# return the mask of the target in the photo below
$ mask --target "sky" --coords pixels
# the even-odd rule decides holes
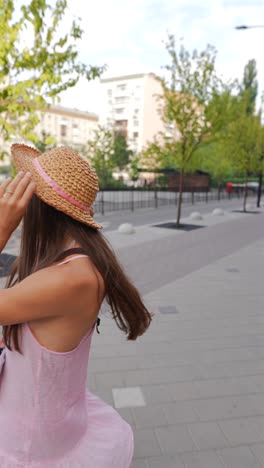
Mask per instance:
[[[81,17],[81,25],[84,30],[84,34],[78,46],[81,60],[87,64],[98,65],[107,65],[107,70],[102,77],[111,77],[129,74],[153,72],[159,75],[163,73],[162,66],[169,62],[169,57],[164,44],[168,33],[173,34],[178,42],[182,38],[185,46],[190,52],[194,49],[203,50],[208,43],[216,47],[217,53],[216,67],[218,74],[227,80],[237,78],[242,79],[244,66],[250,59],[255,58],[257,62],[259,89],[259,96],[264,89],[264,55],[263,51],[264,37],[264,27],[239,31],[234,28],[238,25],[264,25],[264,0],[110,0],[97,0],[93,2],[86,2],[82,0],[68,0],[69,8],[65,20],[65,26],[72,18]],[[99,112],[100,93],[100,82],[97,78],[94,82],[81,81],[75,88],[65,92],[61,96],[61,105],[97,113]]]

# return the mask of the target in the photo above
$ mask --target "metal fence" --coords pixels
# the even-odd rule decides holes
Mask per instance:
[[[134,211],[134,210],[142,208],[157,208],[163,206],[168,206],[172,205],[177,206],[179,198],[179,191],[168,189],[129,189],[105,189],[100,191],[94,204],[96,212],[103,214],[106,212],[126,210]],[[219,201],[227,199],[239,199],[243,197],[243,190],[236,191],[238,192],[227,193],[225,189],[220,190],[212,189],[209,191],[198,191],[196,190],[182,193],[182,202],[192,204],[203,202],[208,203],[212,201]],[[256,195],[253,190],[248,190],[248,196]]]

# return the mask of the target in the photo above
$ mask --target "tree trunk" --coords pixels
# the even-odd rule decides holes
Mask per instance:
[[[259,181],[258,179],[259,183],[258,189],[257,202],[257,207],[259,208],[260,206],[262,191],[263,176],[263,172],[261,171],[259,174]]]
[[[246,211],[247,196],[248,194],[248,176],[246,173],[245,182],[244,195],[243,210],[245,213]]]
[[[219,181],[218,182],[218,198],[217,196],[218,200],[219,202],[221,198],[221,185]]]
[[[180,225],[181,214],[182,198],[183,189],[184,179],[184,171],[182,168],[180,173],[179,190],[179,197],[178,201],[177,214],[176,227],[179,227]]]

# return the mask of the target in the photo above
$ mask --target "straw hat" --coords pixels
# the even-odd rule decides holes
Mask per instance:
[[[21,170],[32,174],[32,180],[36,185],[35,192],[37,196],[49,205],[77,220],[93,228],[99,229],[103,226],[95,222],[92,216],[92,207],[99,189],[98,184],[98,177],[87,161],[84,160],[78,153],[67,147],[58,147],[42,153],[32,147],[21,144],[13,144],[11,148],[11,155],[17,170]]]

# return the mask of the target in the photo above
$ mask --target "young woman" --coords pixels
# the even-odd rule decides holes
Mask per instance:
[[[0,323],[3,327],[3,338],[5,347],[0,357],[0,468],[130,468],[133,454],[133,434],[131,428],[113,408],[89,392],[86,387],[87,368],[91,339],[98,320],[98,315],[102,301],[106,298],[118,327],[127,334],[128,340],[134,340],[145,332],[151,321],[151,315],[144,305],[137,290],[126,276],[110,246],[99,231],[101,226],[94,221],[92,205],[98,190],[98,180],[96,174],[80,155],[68,148],[62,147],[41,153],[27,145],[14,144],[11,151],[16,168],[20,171],[14,180],[8,180],[0,186],[0,249],[3,249],[12,233],[23,219],[20,252],[7,283],[7,288],[0,291]]]

